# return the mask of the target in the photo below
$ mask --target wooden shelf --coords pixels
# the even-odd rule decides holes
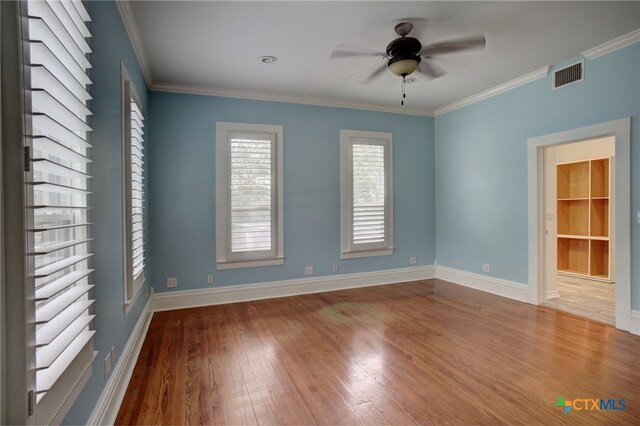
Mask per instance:
[[[592,199],[590,203],[590,235],[596,237],[609,237],[609,199]]]
[[[589,161],[573,163],[563,164],[557,166],[557,196],[559,199],[572,198],[589,198]]]
[[[582,235],[564,234],[558,234],[557,237],[558,238],[577,239],[581,239],[588,240],[591,238],[588,236]]]
[[[609,237],[611,225],[610,210],[610,159],[604,158],[557,165],[557,272],[562,273],[580,275],[588,278],[607,281],[612,280]]]
[[[602,197],[609,197],[609,159],[599,159],[597,160],[591,160],[591,198]]]
[[[590,243],[590,271],[589,275],[596,277],[607,278],[609,277],[609,241],[592,240]]]
[[[559,200],[557,204],[557,233],[560,234],[582,235],[586,236],[589,235],[589,200]]]
[[[558,259],[557,270],[587,275],[589,271],[589,241],[585,239],[558,238],[557,243]]]

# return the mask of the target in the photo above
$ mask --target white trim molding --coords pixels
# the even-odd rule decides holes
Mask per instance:
[[[337,108],[342,108],[409,115],[417,116],[434,117],[433,111],[428,110],[414,109],[403,107],[394,107],[370,105],[353,102],[301,96],[291,96],[252,90],[242,90],[178,84],[166,83],[154,83],[149,86],[149,89],[154,91],[220,97],[288,103]]]
[[[121,404],[126,392],[131,377],[153,316],[153,294],[147,301],[133,330],[122,352],[121,356],[112,373],[87,423],[90,425],[101,425],[105,424],[110,425],[114,424]]]
[[[152,86],[153,81],[153,77],[143,44],[129,1],[123,0],[116,0],[115,3],[122,19],[125,28],[131,42],[132,46],[140,67],[144,76],[147,87]]]
[[[340,205],[341,227],[341,259],[364,257],[389,255],[393,254],[393,137],[391,133],[340,129],[340,195],[341,201]],[[354,164],[354,152],[358,152],[353,148],[358,145],[367,149],[382,150],[383,182],[383,237],[381,242],[362,242],[356,243],[356,217],[355,210],[357,206],[353,194],[356,190],[353,176],[356,172]],[[378,187],[374,192],[379,191]]]
[[[426,266],[396,269],[372,272],[347,274],[310,278],[289,280],[213,288],[156,293],[152,296],[154,300],[153,311],[160,311],[232,303],[275,298],[356,288],[397,283],[435,278],[435,266]]]
[[[631,45],[640,41],[640,29],[637,29],[629,33],[590,49],[586,50],[581,53],[586,59],[594,59],[625,47]]]
[[[544,168],[545,148],[570,143],[610,136],[615,136],[615,234],[613,239],[615,246],[615,273],[616,277],[615,300],[615,327],[629,332],[631,325],[631,221],[629,215],[631,210],[630,197],[631,192],[630,145],[631,117],[620,119],[536,137],[529,138],[527,144],[528,228],[528,303],[539,305],[544,302],[545,290],[545,256],[544,219],[545,213],[544,202]]]
[[[631,315],[631,325],[630,332],[637,335],[640,335],[640,310],[632,310]]]
[[[493,277],[441,266],[437,266],[436,273],[437,278],[445,281],[482,291],[526,303],[528,296],[528,290],[526,284],[510,281]]]
[[[452,103],[441,108],[436,109],[434,113],[436,117],[455,110],[465,107],[517,88],[537,80],[544,78],[548,75],[551,66],[546,66],[535,71],[482,92]]]
[[[215,205],[221,208],[215,208],[216,250],[216,270],[279,265],[284,264],[284,152],[283,145],[284,129],[283,125],[216,122],[215,157]],[[269,248],[248,248],[244,251],[233,251],[232,235],[235,230],[232,225],[232,205],[229,201],[232,197],[232,154],[233,142],[235,138],[248,139],[255,143],[268,142],[269,157],[259,161],[266,161],[269,166],[269,194],[261,193],[270,197],[270,214],[269,229],[270,239]],[[243,207],[249,210],[263,208],[253,205]]]

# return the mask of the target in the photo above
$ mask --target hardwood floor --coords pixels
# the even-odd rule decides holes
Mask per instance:
[[[117,424],[543,424],[640,424],[640,338],[605,325],[548,308],[532,306],[437,280],[424,281],[268,300],[155,313],[117,419]],[[581,411],[576,408],[564,414],[554,406],[559,398],[625,399],[626,410]]]
[[[557,286],[559,297],[553,298],[547,300],[547,305],[560,310],[612,325],[615,325],[615,283],[605,283],[592,280],[578,278],[558,275]]]

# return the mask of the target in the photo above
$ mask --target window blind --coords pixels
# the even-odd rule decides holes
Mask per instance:
[[[32,204],[28,207],[33,213],[34,262],[35,266],[36,380],[38,423],[49,423],[54,419],[70,394],[83,380],[95,355],[93,351],[91,322],[95,316],[89,312],[94,301],[90,298],[91,283],[91,246],[89,211],[91,194],[89,169],[91,145],[86,140],[91,129],[88,124],[90,95],[87,88],[91,83],[87,73],[92,66],[86,57],[91,51],[86,39],[91,36],[86,23],[91,20],[81,0],[51,1],[28,0],[27,4],[31,78],[32,130]]]
[[[275,156],[273,150],[275,139],[274,135],[264,134],[257,135],[232,133],[229,135],[230,207],[231,244],[230,249],[231,253],[263,251],[272,251],[274,239],[274,220],[273,213],[275,209],[274,172],[273,168]]]
[[[133,283],[133,287],[128,288],[128,297],[131,298],[135,295],[144,282],[144,271],[145,263],[143,218],[144,212],[144,194],[145,188],[143,180],[144,160],[144,117],[139,106],[134,97],[129,96],[130,112],[129,116],[130,122],[130,177],[131,185],[130,190],[131,212],[130,242],[131,251],[130,255],[131,275],[129,279]]]
[[[363,144],[353,143],[351,155],[352,197],[352,240],[354,245],[385,243],[385,225],[386,221],[385,194],[386,190],[385,177],[385,157],[384,146],[380,145]]]

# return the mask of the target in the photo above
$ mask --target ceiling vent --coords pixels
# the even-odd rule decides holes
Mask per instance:
[[[581,62],[574,64],[554,72],[553,87],[554,89],[571,84],[577,82],[582,81],[584,77],[584,73],[583,66],[584,62],[582,60]]]

